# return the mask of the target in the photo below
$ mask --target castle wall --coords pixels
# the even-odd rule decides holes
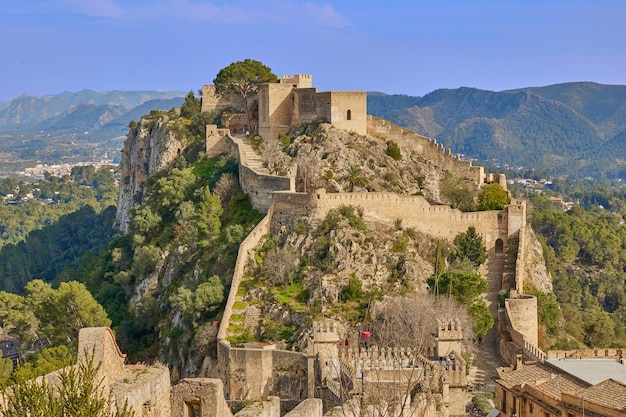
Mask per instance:
[[[506,190],[506,179],[504,175],[500,174],[491,174],[491,176],[485,176],[484,167],[480,166],[473,166],[471,161],[461,160],[459,155],[453,155],[450,149],[447,149],[434,139],[419,135],[409,130],[394,125],[383,119],[367,115],[367,133],[373,136],[382,138],[386,140],[392,140],[402,147],[407,147],[425,155],[429,159],[435,161],[437,164],[461,177],[469,179],[479,187],[483,185],[486,179],[500,183]]]
[[[606,349],[580,349],[565,351],[567,350],[551,350],[547,352],[548,359],[573,358],[583,359],[584,358],[596,358],[615,359],[616,361],[621,358],[623,359],[626,354],[626,349],[621,349],[610,348]]]
[[[474,226],[483,239],[488,250],[493,250],[496,239],[501,238],[505,241],[509,233],[508,224],[507,210],[502,210],[465,213],[447,206],[439,205],[431,205],[423,196],[404,196],[393,193],[326,193],[322,190],[312,194],[286,193],[274,193],[274,220],[271,227],[274,231],[284,226],[289,227],[292,223],[293,218],[304,213],[320,220],[324,218],[330,210],[338,208],[343,205],[352,205],[362,207],[364,211],[364,218],[367,220],[393,224],[397,218],[402,218],[404,227],[412,227],[440,238],[451,240],[458,234],[466,231],[469,226]]]
[[[515,298],[510,298],[505,300],[505,309],[508,323],[510,324],[509,331],[516,346],[526,349],[532,350],[529,346],[538,347],[538,326],[536,318],[537,316],[537,301],[536,297],[528,295],[522,295]],[[538,352],[528,352],[535,355]]]
[[[231,105],[231,99],[216,95],[215,92],[215,86],[211,84],[204,84],[202,87],[202,101],[201,110],[202,112],[219,111],[223,110],[227,108]]]
[[[295,190],[295,182],[294,178],[277,176],[265,174],[260,174],[245,165],[240,164],[239,169],[239,175],[240,183],[244,192],[248,195],[252,205],[256,209],[261,212],[268,212],[272,201],[272,193],[277,190]]]
[[[247,406],[242,410],[235,414],[235,417],[280,417],[280,398],[276,397],[270,397],[261,401],[255,401],[254,403]]]
[[[239,286],[243,277],[244,268],[249,256],[254,250],[263,236],[270,232],[270,221],[272,217],[272,210],[270,209],[267,214],[248,235],[242,242],[239,247],[237,259],[231,283],[231,290],[225,306],[217,337],[218,340],[226,340],[226,333],[232,312],[233,306]],[[220,354],[224,350],[220,350],[218,345],[218,366],[220,362]]]
[[[317,93],[316,88],[301,88],[293,90],[293,104],[294,104],[292,120],[292,124],[295,125],[302,123],[315,121],[320,115],[320,110],[319,105],[322,101],[319,99],[325,93]]]
[[[235,157],[239,163],[239,181],[243,191],[248,194],[251,203],[255,209],[261,212],[267,212],[271,206],[272,200],[272,195],[274,191],[295,191],[295,179],[291,177],[286,177],[260,173],[251,168],[246,158],[246,154],[240,150],[237,142],[227,133],[225,146],[218,147],[220,151],[226,151],[230,155]],[[220,142],[215,147],[217,148]]]
[[[300,79],[289,79],[285,77],[286,82],[263,84],[259,86],[258,100],[259,106],[259,134],[266,139],[275,139],[281,134],[286,132],[291,126],[320,119],[332,124],[339,129],[344,129],[365,135],[367,131],[367,102],[366,91],[345,91],[319,92],[311,87],[309,82],[304,82]]]
[[[284,75],[279,79],[279,83],[284,84],[289,84],[296,88],[312,88],[312,76],[308,74],[296,74],[292,76],[290,75]]]

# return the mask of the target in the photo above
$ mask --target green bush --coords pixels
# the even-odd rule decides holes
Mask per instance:
[[[284,151],[291,143],[291,137],[287,136],[289,135],[282,134],[280,135],[279,136],[279,140],[281,143]]]
[[[392,158],[397,161],[402,160],[402,156],[401,151],[397,143],[393,141],[388,141],[387,144],[386,154]]]
[[[342,297],[347,301],[360,301],[363,296],[363,292],[362,283],[360,279],[355,275],[357,274],[352,273],[349,278],[347,286],[342,289]]]

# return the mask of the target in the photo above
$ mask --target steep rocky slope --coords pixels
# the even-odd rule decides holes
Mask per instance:
[[[146,117],[132,127],[124,144],[121,163],[122,172],[116,219],[119,230],[123,233],[127,233],[130,219],[130,209],[135,205],[141,203],[145,179],[151,174],[167,167],[176,159],[189,144],[189,140],[180,130],[175,128],[177,121],[170,121],[166,113],[160,113],[153,118]]]

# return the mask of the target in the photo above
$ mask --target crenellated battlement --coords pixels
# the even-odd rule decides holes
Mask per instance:
[[[339,335],[336,321],[330,320],[324,320],[322,321],[317,321],[313,323],[313,343],[335,343],[339,342]]]
[[[483,166],[473,166],[471,161],[466,160],[462,160],[459,154],[453,154],[451,149],[447,148],[442,144],[437,143],[435,139],[420,135],[408,129],[397,126],[384,119],[369,115],[367,117],[367,134],[387,140],[392,140],[402,147],[406,147],[423,154],[443,167],[453,172],[460,177],[465,177],[471,180],[479,187],[486,183],[497,182],[506,189],[506,177],[502,174],[485,174]]]

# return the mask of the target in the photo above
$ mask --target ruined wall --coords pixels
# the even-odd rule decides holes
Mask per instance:
[[[323,407],[322,400],[317,398],[315,399],[311,398],[303,401],[290,412],[283,417],[322,417],[323,411]]]
[[[230,400],[247,400],[276,395],[282,398],[304,400],[307,396],[307,357],[302,353],[289,351],[248,348],[233,348],[223,342],[220,349],[226,372],[225,383],[225,392]]]
[[[280,398],[276,397],[270,397],[261,401],[257,401],[247,406],[242,410],[235,415],[235,417],[280,417]]]
[[[82,328],[79,332],[77,361],[87,363],[91,358],[94,364],[100,364],[100,368],[98,371],[98,378],[101,378],[104,386],[108,386],[115,382],[124,371],[124,364],[126,356],[121,353],[110,328],[106,327],[92,327],[90,328]]]
[[[229,133],[229,129],[219,128],[214,124],[206,125],[205,140],[205,152],[208,158],[210,158],[224,153],[228,153],[229,148],[226,142],[226,137]]]
[[[171,395],[171,417],[187,417],[194,416],[194,411],[198,411],[197,417],[233,417],[224,398],[223,385],[222,381],[215,379],[205,379],[196,378],[192,379],[184,379],[172,388]]]
[[[165,365],[158,364],[149,367],[142,365],[131,366],[132,373],[119,380],[111,385],[111,393],[119,405],[127,404],[130,409],[133,410],[136,416],[167,417],[171,417],[170,398],[170,375],[169,370]]]

